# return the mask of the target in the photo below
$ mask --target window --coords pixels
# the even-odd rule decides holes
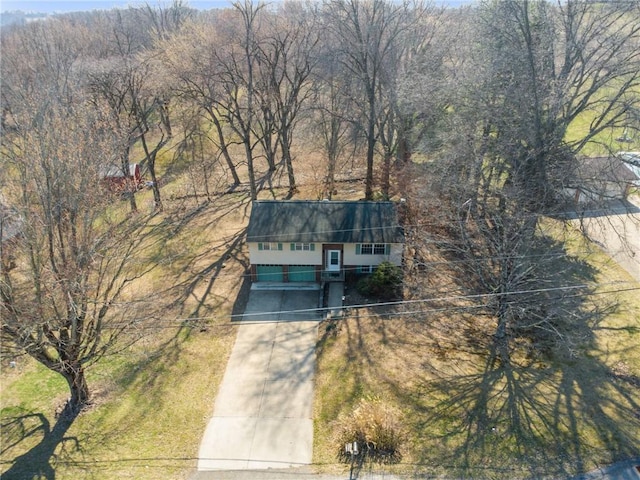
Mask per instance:
[[[275,251],[282,250],[282,243],[266,242],[262,242],[264,243],[258,243],[258,250],[264,250]]]
[[[374,272],[376,268],[376,266],[372,265],[363,265],[358,267],[358,273],[368,274]]]
[[[315,244],[309,243],[291,243],[290,247],[291,251],[315,251]]]
[[[388,255],[390,252],[390,244],[372,244],[368,243],[366,244],[356,244],[356,255]]]

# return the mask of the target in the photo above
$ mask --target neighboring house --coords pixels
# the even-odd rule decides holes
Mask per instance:
[[[640,169],[635,172],[633,166],[620,155],[608,157],[586,157],[577,159],[579,163],[576,172],[575,184],[568,186],[564,191],[576,203],[586,203],[607,200],[626,200],[630,193],[632,188],[640,186]]]
[[[626,164],[624,165],[630,170],[640,179],[640,152],[620,152],[616,155]],[[640,180],[635,180],[634,185],[640,189]]]
[[[101,174],[101,183],[112,191],[123,191],[129,189],[136,191],[142,184],[142,179],[140,165],[135,163],[129,165],[129,175],[125,176],[124,172],[121,166],[117,165],[106,165]]]
[[[318,282],[336,280],[343,280],[346,272],[370,273],[382,262],[387,261],[401,266],[404,241],[403,231],[399,224],[396,204],[391,202],[332,201],[253,201],[247,236],[251,268],[251,277],[254,282]]]

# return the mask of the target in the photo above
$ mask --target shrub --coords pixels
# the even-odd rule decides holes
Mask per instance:
[[[338,449],[338,456],[341,461],[348,462],[353,460],[352,455],[345,453],[345,444],[358,442],[358,458],[360,462],[367,460],[379,463],[398,463],[402,457],[400,450],[405,437],[404,429],[402,425],[400,411],[378,399],[361,399],[352,412],[339,418],[335,443]]]
[[[373,274],[363,278],[358,281],[357,286],[358,291],[364,295],[368,295],[387,299],[399,297],[401,292],[402,278],[402,273],[399,267],[389,262],[382,262],[376,269]]]

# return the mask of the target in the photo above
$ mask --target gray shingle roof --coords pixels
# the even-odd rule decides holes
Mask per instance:
[[[330,201],[253,201],[247,236],[248,242],[294,242],[311,243],[315,242],[332,243],[402,243],[404,239],[402,229],[399,225],[396,205],[392,202]]]
[[[581,159],[578,167],[577,174],[578,179],[583,183],[598,182],[630,183],[638,180],[639,178],[629,164],[617,157],[613,156],[611,157],[585,157]]]

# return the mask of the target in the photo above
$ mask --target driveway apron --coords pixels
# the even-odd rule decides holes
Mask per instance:
[[[214,414],[206,428],[199,452],[198,470],[229,470],[283,468],[310,464],[312,459],[313,427],[312,412],[313,390],[313,378],[315,366],[315,348],[318,324],[317,320],[290,321],[272,321],[244,323],[240,325],[237,336],[214,407]],[[274,290],[272,298],[282,294],[282,300],[288,295]],[[290,292],[291,296],[297,296],[299,292]],[[309,294],[310,299],[317,298],[317,291],[315,297]]]
[[[627,213],[628,205],[617,210],[613,209],[610,215],[604,216],[586,216],[582,221],[582,225],[591,238],[600,244],[605,251],[636,280],[640,282],[640,207],[636,196],[635,203],[631,207],[631,213]],[[580,220],[573,220],[576,228],[580,228]]]

